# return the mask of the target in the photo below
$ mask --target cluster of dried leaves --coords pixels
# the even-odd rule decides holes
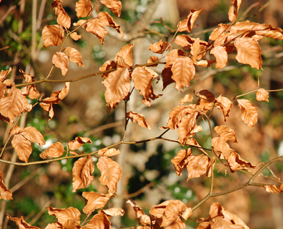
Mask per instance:
[[[261,51],[258,41],[264,37],[283,40],[283,31],[279,28],[274,28],[270,25],[254,23],[249,21],[237,22],[238,13],[241,2],[233,0],[229,12],[230,24],[220,24],[212,33],[209,38],[210,42],[191,37],[183,33],[176,36],[175,43],[184,49],[171,49],[172,43],[160,41],[149,45],[148,49],[155,53],[162,54],[169,50],[165,57],[166,63],[161,75],[164,89],[173,82],[177,90],[190,86],[196,72],[196,66],[208,67],[216,61],[216,68],[224,68],[228,61],[228,53],[237,52],[236,59],[239,63],[247,64],[256,69],[262,69]],[[167,125],[161,128],[167,131],[176,129],[179,135],[178,142],[183,146],[197,147],[201,154],[193,155],[191,148],[183,149],[171,160],[178,176],[182,175],[182,171],[186,168],[188,172],[187,182],[204,174],[208,177],[212,176],[215,163],[219,161],[229,168],[231,172],[242,170],[250,171],[257,167],[251,163],[244,160],[228,143],[237,143],[237,139],[234,131],[225,125],[215,126],[216,138],[211,128],[211,154],[207,153],[193,137],[197,133],[203,129],[197,124],[200,117],[210,123],[209,118],[215,107],[221,111],[226,122],[229,117],[230,112],[235,100],[241,110],[241,118],[249,127],[254,127],[257,122],[257,108],[248,100],[235,97],[230,99],[221,95],[217,97],[211,92],[207,90],[202,90],[192,95],[186,95],[170,113]],[[73,192],[87,187],[94,178],[94,156],[99,159],[96,164],[101,174],[99,181],[108,188],[108,193],[83,192],[86,203],[83,211],[88,217],[97,210],[99,211],[89,221],[80,222],[80,210],[72,207],[65,209],[47,208],[49,214],[56,216],[58,222],[47,225],[46,229],[71,228],[111,228],[111,216],[123,215],[125,210],[118,208],[104,209],[110,198],[116,196],[117,184],[122,175],[121,166],[110,158],[117,155],[121,152],[114,148],[105,148],[87,155],[78,149],[84,144],[92,144],[91,139],[84,137],[78,137],[74,140],[67,143],[66,151],[62,143],[56,142],[39,155],[44,160],[49,159],[79,157],[73,167]],[[63,90],[53,92],[50,97],[45,97],[38,92],[32,76],[21,70],[25,85],[19,90],[12,80],[6,79],[12,69],[0,72],[0,106],[1,120],[15,124],[10,131],[10,138],[20,160],[27,163],[32,152],[31,143],[45,144],[42,134],[33,127],[20,128],[16,124],[19,116],[25,112],[30,112],[38,103],[41,108],[49,113],[50,120],[54,115],[53,105],[58,103],[66,97],[69,91],[70,83],[67,79]],[[156,67],[159,63],[160,58],[152,55],[144,66],[134,64],[132,52],[133,44],[128,44],[117,53],[115,59],[107,61],[100,68],[104,85],[106,89],[105,94],[108,110],[112,109],[123,100],[129,101],[132,90],[137,89],[143,97],[143,103],[150,107],[152,101],[163,95],[154,93],[152,84],[153,80],[159,80],[159,76],[151,67]],[[71,19],[62,6],[61,1],[55,0],[52,4],[58,24],[44,27],[42,34],[45,47],[61,45],[69,35],[73,40],[78,40],[82,37],[76,31],[81,28],[96,35],[103,45],[107,32],[106,27],[112,27],[123,37],[123,33],[120,27],[108,13],[104,12],[98,13],[97,17],[91,17],[94,6],[90,0],[79,0],[76,5],[77,18],[85,18],[72,24],[76,28],[70,31]],[[141,228],[186,228],[184,221],[188,219],[194,211],[179,200],[169,200],[151,208],[148,215],[132,200],[127,201],[133,208]],[[198,219],[198,228],[248,228],[238,217],[224,209],[219,203],[214,203],[211,207],[208,218]],[[80,66],[84,66],[81,55],[77,49],[61,46],[60,51],[53,55],[52,62],[56,67],[61,69],[62,75],[67,75],[69,60]],[[177,27],[177,32],[186,32],[190,33],[201,9],[191,10],[186,19],[180,22]],[[143,127],[150,128],[143,115],[130,110],[125,115],[126,126],[129,120]],[[119,0],[100,0],[100,2],[110,9],[116,16],[120,17],[122,4]],[[12,199],[12,192],[4,186],[2,172],[0,178],[0,198],[7,200]],[[30,225],[22,218],[8,216],[9,219],[15,222],[19,228],[39,228]],[[256,97],[258,101],[268,101],[269,92],[262,88],[256,88]],[[282,182],[281,185],[263,185],[267,192],[278,193],[283,191]],[[35,104],[29,104],[27,98],[38,100]],[[209,57],[209,53],[213,55],[215,59]],[[131,80],[134,85],[131,89]],[[193,103],[195,97],[197,102]]]

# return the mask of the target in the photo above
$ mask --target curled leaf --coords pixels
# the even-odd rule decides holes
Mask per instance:
[[[4,173],[0,172],[0,199],[9,200],[13,199],[12,196],[12,192],[8,189],[7,188],[4,183],[3,178],[3,174]]]
[[[83,192],[82,196],[86,199],[86,205],[83,209],[83,212],[86,214],[90,214],[97,209],[102,209],[106,204],[110,197],[109,195],[101,194],[103,193],[87,192]]]
[[[225,158],[227,160],[230,156],[230,154],[235,150],[232,150],[226,141],[226,139],[222,137],[214,137],[212,140],[212,145],[214,149],[215,152],[219,152],[221,154],[220,157],[221,158]]]
[[[214,55],[216,59],[216,68],[224,68],[227,64],[228,59],[228,55],[226,51],[226,47],[221,46],[217,46],[213,48],[213,49],[209,52]]]
[[[167,50],[170,49],[170,46],[168,42],[164,42],[161,40],[153,44],[150,44],[148,48],[148,49],[155,53],[157,53],[162,54],[167,48]]]
[[[57,221],[64,226],[66,222],[67,224],[68,222],[68,220],[72,220],[76,223],[79,223],[80,221],[80,216],[81,214],[79,210],[75,208],[71,207],[64,209],[48,207],[47,208],[49,215],[57,216],[55,217],[59,220]]]
[[[233,104],[228,98],[224,97],[223,97],[220,95],[217,99],[216,97],[217,104],[216,102],[216,107],[223,113],[224,117],[224,121],[228,121],[227,120],[229,116],[229,114]]]
[[[257,109],[249,100],[243,99],[238,99],[237,101],[239,106],[241,109],[241,118],[248,126],[253,127],[257,122]]]
[[[73,40],[78,41],[80,38],[81,40],[81,35],[80,35],[76,32],[74,32],[70,34],[70,36]]]
[[[133,64],[133,56],[132,51],[134,44],[128,44],[121,48],[119,52],[117,53],[115,57],[115,61],[117,61],[118,57],[118,56],[122,57],[124,61],[125,61],[128,66],[132,66]]]
[[[238,13],[242,0],[232,0],[232,4],[229,9],[228,16],[229,14],[229,19],[231,22],[235,22],[238,16]]]
[[[231,171],[234,172],[238,170],[249,170],[249,168],[255,168],[255,166],[248,162],[242,159],[239,154],[234,151],[230,154],[230,155],[227,161],[229,165]]]
[[[202,9],[197,9],[199,10],[192,9],[187,17],[188,18],[178,23],[178,31],[181,32],[188,31],[190,33],[193,27],[194,23],[197,18],[199,14]]]
[[[23,162],[28,162],[28,160],[32,152],[32,149],[31,142],[21,135],[19,134],[18,134],[14,136],[12,141],[12,145],[15,149],[20,160],[25,161]]]
[[[180,105],[182,105],[186,103],[192,102],[193,100],[193,96],[190,94],[185,95],[182,99],[181,98]]]
[[[70,47],[68,47],[64,50],[68,57],[69,57],[71,62],[75,63],[79,66],[84,66],[84,64],[82,62],[82,57],[78,50],[75,49]]]
[[[52,6],[55,12],[55,16],[56,14],[58,24],[64,27],[69,29],[71,25],[71,19],[64,9],[60,1],[54,1],[52,4]]]
[[[118,155],[120,154],[120,150],[118,148],[118,150],[114,148],[109,148],[111,149],[105,148],[100,150],[99,150],[97,154],[101,156],[105,156],[109,157]]]
[[[60,25],[50,25],[45,26],[42,32],[42,35],[43,39],[44,47],[53,46],[57,46],[61,44],[63,40],[64,36],[64,30],[62,26]]]
[[[61,52],[57,52],[53,55],[52,62],[56,67],[61,69],[62,75],[64,75],[65,76],[68,70],[68,66],[69,62],[68,57],[65,53]]]
[[[135,112],[129,111],[131,112],[127,112],[127,118],[129,118],[133,123],[137,123],[140,127],[145,127],[149,129],[151,129],[149,125],[147,123],[143,115]]]
[[[191,156],[186,167],[187,167],[188,172],[187,183],[190,179],[199,177],[204,174],[208,172],[208,170],[210,167],[210,159],[206,156],[202,154],[201,155],[195,156]]]
[[[42,153],[40,155],[41,158],[46,159],[48,158],[46,157],[56,158],[62,156],[64,152],[64,147],[62,143],[61,142],[57,142],[53,144],[47,149]]]
[[[85,17],[89,16],[92,10],[92,2],[89,0],[78,0],[80,1],[76,2],[76,7],[75,9],[77,13],[77,17],[79,18],[81,17]]]
[[[256,95],[256,99],[259,101],[264,101],[269,102],[268,97],[269,99],[269,92],[262,88],[259,88],[257,91]]]
[[[92,144],[92,142],[90,138],[84,137],[76,137],[74,141],[73,139],[72,141],[68,143],[68,145],[71,151],[72,150],[76,150],[82,146],[83,145],[87,143]]]
[[[111,216],[123,216],[125,212],[123,209],[117,207],[113,207],[115,208],[103,209],[102,210],[106,215]]]
[[[132,200],[129,200],[125,203],[129,203],[133,208],[135,212],[136,216],[137,219],[140,224],[145,225],[151,224],[152,221],[150,217],[144,213],[143,209],[139,206]]]
[[[180,150],[178,153],[171,161],[173,164],[175,168],[175,171],[178,176],[182,175],[182,170],[185,169],[189,161],[189,157],[191,156],[192,152],[191,153],[191,148],[189,148],[185,150]]]
[[[99,209],[98,214],[94,215],[91,219],[83,228],[84,229],[91,229],[95,228],[102,229],[110,229],[111,227],[110,217],[112,217],[105,214],[101,209],[100,211]]]
[[[218,135],[220,137],[224,138],[225,141],[229,141],[236,144],[237,140],[234,130],[231,129],[224,125],[220,125],[222,126],[216,126],[214,129]]]
[[[23,216],[21,216],[21,218],[16,217],[12,217],[8,214],[7,213],[7,218],[15,223],[17,223],[15,224],[19,227],[17,228],[24,229],[40,229],[39,227],[33,226],[25,221]]]
[[[73,192],[76,192],[77,188],[78,189],[84,188],[89,185],[90,183],[94,178],[95,177],[91,175],[94,171],[94,165],[92,159],[93,158],[89,155],[86,157],[84,157],[77,160],[74,164],[73,171],[72,170],[73,179],[73,183],[72,181],[73,187]]]
[[[101,3],[111,10],[116,16],[120,17],[122,6],[122,5],[121,1],[117,0],[101,0]]]
[[[267,192],[274,193],[279,193],[283,192],[283,184],[279,185],[265,185],[264,187]]]

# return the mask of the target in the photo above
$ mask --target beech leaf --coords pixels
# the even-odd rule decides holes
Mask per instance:
[[[114,194],[117,190],[117,186],[118,182],[121,178],[122,174],[122,171],[120,165],[116,162],[109,158],[104,156],[103,156],[99,158],[99,159],[97,166],[101,173],[101,177],[99,179],[102,184],[107,186],[109,194]]]
[[[265,185],[264,187],[267,192],[274,193],[279,193],[283,192],[283,184],[279,185]]]
[[[4,183],[3,174],[4,173],[0,172],[0,199],[9,200],[13,199],[12,196],[12,192],[8,189],[7,188]]]
[[[264,101],[269,102],[268,97],[269,99],[269,92],[262,88],[259,88],[257,91],[256,95],[256,99],[259,101]]]
[[[139,223],[143,225],[146,225],[151,224],[152,221],[150,217],[144,213],[143,209],[139,206],[132,200],[129,200],[125,203],[129,203],[133,208],[135,212],[136,217]]]
[[[187,148],[189,149],[181,150],[178,153],[171,161],[173,164],[175,168],[175,171],[178,177],[179,176],[183,174],[181,173],[186,167],[188,163],[189,159],[190,155],[191,157],[192,151],[191,153],[191,148]]]
[[[224,117],[224,121],[227,121],[228,117],[229,117],[230,111],[232,107],[233,103],[227,98],[220,95],[217,99],[216,97],[217,104],[216,102],[216,107],[222,112]]]
[[[188,172],[187,183],[190,179],[199,177],[207,172],[210,167],[210,159],[206,156],[202,154],[201,155],[195,156],[191,156],[186,167],[187,167]]]
[[[81,40],[81,35],[80,35],[76,32],[74,32],[70,34],[70,36],[73,40],[78,41],[80,38]]]
[[[233,143],[237,143],[237,140],[234,130],[231,129],[224,125],[220,125],[222,126],[216,126],[214,129],[216,133],[217,133],[219,137],[222,137],[225,141],[229,141]]]
[[[64,75],[65,76],[68,70],[68,66],[69,62],[68,57],[65,53],[61,52],[57,52],[53,55],[52,62],[56,67],[61,69],[62,75]]]
[[[72,181],[73,187],[73,192],[76,192],[78,188],[79,189],[84,188],[88,186],[94,178],[95,177],[91,175],[94,171],[94,166],[92,158],[89,154],[87,157],[84,157],[77,160],[74,164],[72,172],[73,178],[73,183]]]
[[[1,70],[0,75],[0,82],[3,82],[5,80],[12,70],[12,67],[11,67],[7,70]]]
[[[262,64],[261,51],[257,41],[252,38],[244,37],[240,37],[235,39],[234,44],[237,50],[236,60],[240,63],[247,64],[248,64],[252,67],[257,69],[261,69],[262,68]]]
[[[182,105],[186,103],[192,102],[193,100],[193,96],[190,94],[185,95],[182,99],[181,98],[180,105]]]
[[[115,208],[103,209],[102,210],[106,215],[111,216],[123,216],[125,212],[122,208],[114,207]]]
[[[217,46],[213,48],[213,49],[209,52],[214,55],[216,59],[216,68],[224,68],[227,64],[228,59],[228,55],[226,51],[226,47],[221,46]]]
[[[226,139],[222,137],[214,137],[212,140],[212,145],[214,149],[215,152],[217,152],[221,153],[220,158],[225,158],[227,160],[230,156],[230,154],[235,150],[232,150],[226,141]]]
[[[33,226],[25,221],[23,216],[21,216],[21,218],[16,217],[12,217],[8,214],[7,213],[7,218],[15,223],[17,223],[15,224],[19,227],[17,228],[24,229],[40,229],[39,227]]]
[[[83,192],[82,196],[86,199],[86,205],[83,209],[83,212],[86,214],[90,214],[97,209],[101,209],[105,206],[107,202],[110,198],[110,197],[111,196],[100,193],[96,193],[92,191],[93,192]]]
[[[145,127],[149,129],[149,130],[151,129],[149,125],[147,123],[143,115],[135,112],[129,111],[131,112],[127,112],[127,118],[129,118],[133,123],[137,123],[140,127]]]
[[[117,0],[101,0],[101,3],[111,10],[117,17],[120,17],[122,6],[122,5],[121,1]]]
[[[84,66],[84,64],[82,62],[82,57],[78,50],[77,50],[74,48],[68,47],[64,50],[67,55],[70,59],[71,62],[75,63],[79,66]]]
[[[178,35],[174,41],[176,44],[182,46],[183,49],[186,50],[190,49],[192,46],[194,42],[194,39],[188,36],[189,35],[182,34],[180,35]]]
[[[238,99],[237,101],[239,106],[241,109],[241,118],[248,126],[253,127],[257,122],[257,109],[249,100],[243,99]]]
[[[109,157],[118,155],[120,154],[120,150],[118,148],[118,150],[114,148],[109,148],[111,149],[106,148],[102,148],[104,149],[99,150],[97,154],[101,156],[105,156]]]
[[[93,228],[102,229],[111,229],[111,224],[110,220],[109,220],[111,216],[109,216],[106,214],[101,210],[100,211],[99,209],[98,214],[94,215],[91,219],[82,229],[95,229]]]
[[[18,134],[14,136],[12,141],[12,145],[15,149],[20,160],[25,161],[23,162],[28,162],[28,160],[32,152],[32,149],[31,142],[24,137],[20,134]]]
[[[23,131],[21,133],[24,137],[32,142],[37,143],[40,145],[44,145],[45,143],[45,141],[42,135],[36,128],[32,127],[27,127],[21,130]]]
[[[148,48],[149,50],[155,53],[157,53],[162,54],[167,48],[167,50],[170,49],[170,44],[168,42],[164,42],[161,40],[153,44],[150,44]]]
[[[132,51],[134,44],[127,44],[129,45],[126,45],[122,48],[120,50],[116,55],[115,60],[116,62],[118,58],[118,56],[122,57],[128,66],[132,66],[133,64],[133,56]]]
[[[80,220],[80,216],[81,214],[79,210],[75,208],[71,207],[64,209],[63,207],[62,209],[58,208],[47,207],[47,208],[49,215],[57,216],[55,217],[59,220],[57,221],[64,226],[65,222],[66,224],[68,220],[72,220],[79,224]]]
[[[229,19],[231,22],[235,22],[238,16],[238,13],[242,0],[232,0],[232,4],[229,9],[228,16],[229,14]]]
[[[90,138],[86,137],[76,137],[74,141],[73,139],[72,141],[68,143],[68,145],[71,151],[72,150],[76,150],[86,143],[92,144],[92,142]]]
[[[64,9],[60,1],[54,1],[52,4],[52,6],[55,12],[55,16],[56,14],[58,24],[64,27],[69,29],[71,25],[71,19]]]
[[[238,170],[249,170],[249,168],[255,168],[255,166],[248,162],[242,159],[239,154],[234,151],[230,154],[230,155],[227,161],[229,165],[231,171],[234,172]]]
[[[64,30],[62,26],[60,25],[49,25],[45,26],[42,32],[42,36],[44,45],[44,47],[53,46],[57,46],[61,44],[63,40],[64,36]]]
[[[194,23],[197,18],[199,14],[202,9],[197,9],[199,10],[192,9],[187,17],[188,18],[178,23],[178,31],[181,32],[188,31],[190,33],[193,27]]]
[[[40,157],[43,159],[47,159],[47,157],[54,158],[56,158],[62,156],[64,152],[64,147],[62,143],[61,142],[57,142],[53,144],[47,149],[42,153],[41,152]]]
[[[76,7],[75,9],[77,13],[77,17],[79,18],[81,17],[85,17],[89,16],[92,10],[92,2],[89,0],[78,0],[80,1],[76,2]]]

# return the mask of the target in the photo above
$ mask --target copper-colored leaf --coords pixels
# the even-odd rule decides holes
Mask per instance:
[[[118,67],[117,70],[113,71],[114,72],[109,73],[108,77],[103,81],[104,86],[106,87],[105,96],[106,101],[108,106],[111,108],[115,108],[115,106],[125,98],[129,95],[130,89],[130,74],[128,68]]]
[[[231,22],[235,22],[238,16],[238,13],[242,0],[232,0],[232,5],[230,7],[228,15],[229,15],[229,19]]]
[[[64,27],[69,29],[71,25],[71,19],[64,9],[60,1],[54,1],[52,4],[52,6],[55,12],[55,16],[56,14],[58,24]]]
[[[217,46],[213,48],[213,49],[209,52],[214,55],[216,59],[216,68],[224,68],[227,64],[228,59],[228,55],[226,51],[226,47],[221,46]]]
[[[229,114],[233,104],[229,99],[220,95],[217,99],[216,97],[217,104],[216,102],[216,107],[222,112],[224,117],[224,121],[228,121],[227,120],[229,116]]]
[[[12,70],[12,67],[11,67],[7,70],[1,70],[0,75],[0,82],[3,82],[5,80]]]
[[[155,79],[159,77],[158,74],[151,69],[146,67],[138,67],[136,68],[135,68],[131,75],[134,82],[134,86],[139,90],[141,95],[143,95],[144,99],[143,103],[145,100],[146,102],[146,104],[150,106],[151,102],[150,99],[154,100],[160,96],[162,95],[157,95],[157,96],[154,94],[153,89],[151,84],[153,79]]]
[[[235,150],[232,150],[226,141],[226,139],[222,137],[214,137],[212,140],[212,145],[214,149],[215,152],[217,152],[221,153],[220,158],[225,158],[227,160],[230,156],[230,154]]]
[[[83,209],[83,212],[86,214],[91,214],[94,210],[98,209],[102,209],[106,204],[110,197],[109,195],[101,194],[103,193],[87,192],[83,192],[82,196],[86,199],[86,205]]]
[[[86,137],[79,137],[79,136],[74,139],[76,140],[72,140],[72,141],[68,143],[68,145],[71,151],[72,150],[76,150],[86,143],[92,144],[92,142],[90,138]]]
[[[109,194],[113,194],[116,192],[117,188],[117,184],[120,179],[122,175],[122,171],[120,165],[116,162],[109,158],[104,156],[103,156],[99,158],[99,163],[98,161],[97,166],[101,173],[101,177],[99,179],[102,184],[107,186]]]
[[[283,40],[283,30],[280,28],[274,28],[270,26],[270,28],[268,29],[262,30],[264,29],[255,31],[256,34],[259,35],[267,37],[274,39]]]
[[[52,62],[56,67],[57,67],[61,69],[62,75],[64,75],[65,76],[68,70],[68,66],[69,62],[68,57],[65,53],[61,52],[57,52],[53,55]]]
[[[87,22],[86,31],[87,31],[92,33],[98,37],[102,45],[103,43],[104,45],[104,38],[105,38],[107,34],[107,30],[106,29],[97,18],[93,18],[95,19],[92,19]]]
[[[66,82],[64,87],[60,92],[59,90],[58,98],[59,100],[63,100],[67,95],[69,91],[70,86],[70,82]],[[45,99],[44,101],[46,101]]]
[[[81,35],[80,35],[76,32],[74,32],[70,34],[70,36],[73,40],[78,41],[80,38],[81,40]]]
[[[235,34],[239,32],[244,32],[253,31],[257,33],[257,31],[265,31],[273,27],[267,24],[262,24],[248,21],[244,21],[242,22],[238,22],[232,26],[231,25],[230,32]]]
[[[231,171],[234,172],[238,170],[249,170],[249,168],[255,168],[255,166],[248,162],[242,159],[239,154],[234,151],[230,154],[230,155],[227,161],[229,165]]]
[[[195,156],[191,156],[187,165],[188,174],[187,181],[188,181],[193,178],[199,177],[204,174],[206,173],[210,166],[210,159],[206,156],[202,154],[201,155]]]
[[[264,101],[269,102],[268,97],[269,99],[269,92],[262,88],[259,88],[257,91],[256,95],[256,99],[259,101]]]
[[[64,147],[62,143],[61,142],[57,142],[53,144],[47,149],[42,153],[40,155],[41,158],[46,159],[47,159],[47,157],[55,158],[58,157],[62,156],[64,152]]]
[[[47,112],[48,112],[49,116],[49,122],[54,116],[54,112],[53,108],[52,103],[41,102],[40,104],[41,108]]]
[[[92,2],[89,0],[78,0],[80,1],[76,2],[76,9],[75,9],[77,13],[77,17],[79,18],[81,17],[85,17],[89,16],[92,11]]]
[[[58,223],[51,223],[46,226],[45,229],[63,229],[63,228],[62,224],[61,224],[57,222]]]
[[[187,17],[188,18],[178,23],[178,31],[181,32],[188,31],[190,33],[193,27],[194,23],[197,18],[199,14],[202,9],[200,9],[196,10],[192,9]]]
[[[220,137],[224,138],[225,141],[229,141],[233,143],[237,143],[237,140],[234,130],[231,129],[226,126],[222,125],[220,126],[216,126],[214,129],[218,135]]]
[[[211,34],[209,38],[209,40],[212,40],[213,41],[217,39],[229,26],[230,25],[224,24],[220,23],[222,24],[218,24],[218,28],[214,29],[214,30]]]
[[[97,17],[99,21],[102,26],[108,26],[114,28],[117,32],[121,33],[120,34],[122,38],[124,36],[122,31],[120,27],[120,25],[118,25],[110,15],[106,12],[100,12]]]
[[[16,116],[20,115],[22,112],[27,111],[29,112],[32,108],[32,105],[27,103],[29,102],[28,101],[26,97],[22,95],[21,90],[13,86],[12,88],[8,90],[7,95],[5,98],[1,98],[0,101],[0,113],[5,117],[9,118],[11,123],[12,122],[13,122]]]
[[[120,150],[118,148],[118,150],[114,148],[109,148],[111,149],[106,148],[102,148],[104,149],[99,150],[97,154],[101,156],[105,156],[109,157],[118,155],[120,154]]]
[[[21,133],[24,137],[32,142],[37,143],[40,145],[44,145],[45,143],[45,141],[42,135],[36,128],[32,127],[27,127],[23,129]]]
[[[115,208],[103,209],[102,210],[106,215],[111,216],[123,216],[125,212],[122,208],[114,207]]]
[[[253,127],[257,122],[257,109],[249,100],[243,99],[238,99],[237,101],[239,106],[241,109],[241,118],[248,126]]]
[[[206,154],[206,152],[204,150],[195,139],[191,138],[186,141],[186,145],[193,146],[194,146],[203,153]]]
[[[182,99],[181,98],[180,105],[182,105],[186,103],[192,102],[193,100],[193,96],[190,94],[185,95]]]
[[[111,216],[106,215],[102,210],[99,210],[98,214],[94,215],[90,221],[84,226],[83,227],[82,229],[95,229],[93,228],[100,229],[111,229],[111,224],[110,220],[109,220]]]
[[[144,213],[143,209],[139,206],[132,200],[129,200],[125,203],[129,203],[133,208],[135,212],[136,216],[137,219],[140,224],[145,225],[151,224],[152,221],[150,217]]]
[[[12,217],[8,214],[7,213],[7,218],[12,221],[15,222],[19,229],[40,229],[39,227],[33,226],[25,221],[23,216],[21,216],[21,218],[16,217]]]
[[[23,162],[28,162],[28,158],[29,158],[32,152],[32,149],[31,142],[21,135],[19,134],[18,134],[14,136],[12,141],[12,145],[15,149],[20,160],[25,161]]]
[[[178,45],[182,46],[184,50],[187,50],[191,48],[194,42],[194,39],[193,39],[187,35],[183,34],[179,35],[178,35],[175,40],[174,42]]]
[[[197,63],[197,60],[200,60],[206,55],[207,49],[210,45],[208,42],[203,41],[198,38],[194,39],[194,42],[191,48],[190,54],[192,55],[191,58],[193,62],[193,63]]]
[[[3,178],[3,174],[4,173],[0,172],[0,199],[9,200],[13,199],[12,196],[12,192],[8,189],[7,188],[4,183]]]
[[[116,55],[115,60],[116,62],[118,58],[118,56],[122,57],[128,66],[132,66],[133,64],[133,56],[132,51],[134,44],[127,44],[129,45],[125,45]]]
[[[279,185],[265,185],[264,187],[267,192],[274,193],[279,193],[283,192],[283,184]]]
[[[76,192],[77,189],[79,189],[87,187],[94,178],[95,177],[91,175],[94,171],[94,166],[92,158],[89,154],[87,157],[84,157],[77,160],[74,164],[73,171],[72,169],[73,180],[72,185],[73,183],[73,192]]]
[[[158,60],[160,59],[156,56],[150,56],[147,62],[149,64],[156,62],[160,61]],[[155,67],[159,64],[157,63],[153,65],[149,65],[152,67]]]
[[[189,159],[188,158],[192,155],[191,148],[189,148],[185,150],[180,150],[178,153],[171,161],[173,164],[175,168],[175,171],[178,176],[182,175],[182,173],[181,173],[186,167],[188,163]]]
[[[64,36],[64,30],[62,26],[58,25],[50,25],[45,26],[42,32],[43,41],[44,45],[44,47],[53,46],[57,46],[61,44],[63,40]]]
[[[254,68],[261,69],[262,65],[261,51],[257,41],[252,38],[244,37],[240,37],[235,39],[234,44],[237,50],[236,60],[241,63],[245,64],[249,64],[250,66]]]
[[[146,121],[143,115],[135,112],[129,111],[131,112],[127,112],[127,118],[129,118],[133,123],[137,123],[140,127],[145,127],[149,129],[151,129],[147,122]]]
[[[161,54],[166,50],[170,49],[170,44],[168,42],[164,42],[161,40],[153,44],[150,44],[148,48],[148,49],[155,53],[157,53]]]
[[[69,220],[74,220],[74,221],[79,223],[80,221],[80,216],[81,214],[79,210],[75,208],[71,207],[64,209],[65,208],[61,209],[57,208],[47,207],[47,208],[49,215],[57,216],[55,217],[59,220],[57,221],[63,225]]]
[[[197,109],[204,113],[207,113],[207,111],[211,110],[213,107],[215,103],[215,98],[214,94],[207,90],[202,90],[196,93],[196,94],[199,98]]]
[[[68,47],[64,50],[68,57],[69,57],[71,62],[75,63],[79,66],[84,66],[84,64],[82,62],[82,57],[78,50],[75,49],[70,47]]]
[[[103,4],[113,12],[116,16],[120,17],[122,5],[120,1],[118,0],[101,0],[102,5]]]
[[[103,72],[106,71],[113,69],[116,67],[116,62],[114,61],[106,61],[99,69],[99,71]],[[102,76],[104,80],[107,76],[108,76],[109,72],[107,73],[103,73]]]

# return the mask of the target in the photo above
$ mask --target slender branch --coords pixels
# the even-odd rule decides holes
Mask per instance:
[[[139,195],[149,188],[153,186],[154,186],[154,184],[156,183],[152,182],[148,184],[144,186],[144,187],[137,191],[133,193],[129,194],[124,197],[125,199],[129,199],[135,197]]]

